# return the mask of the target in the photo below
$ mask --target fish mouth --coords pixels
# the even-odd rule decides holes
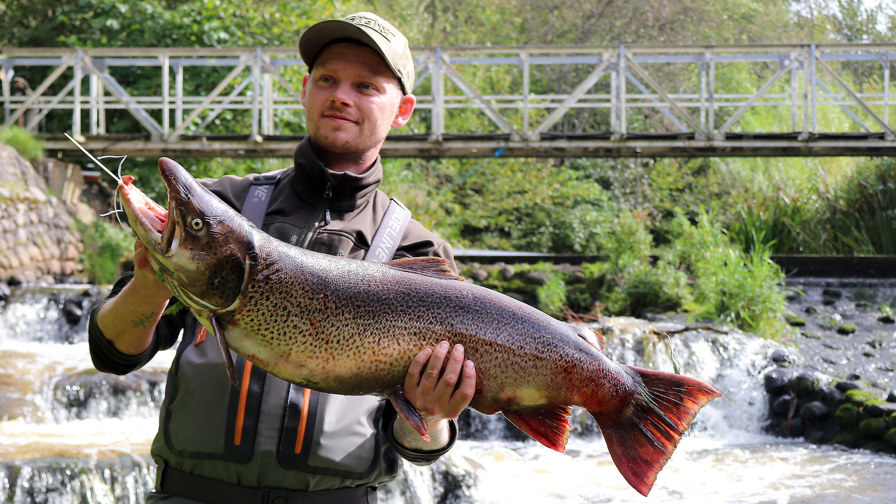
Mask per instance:
[[[165,256],[172,255],[176,251],[177,239],[176,241],[177,229],[175,221],[169,219],[169,215],[173,214],[173,209],[163,207],[151,199],[137,187],[132,184],[134,177],[127,176],[122,178],[122,182],[118,189],[124,203],[124,207],[132,228],[142,242],[146,245],[152,244],[158,253]]]

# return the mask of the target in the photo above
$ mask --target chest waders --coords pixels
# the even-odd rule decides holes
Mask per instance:
[[[226,375],[217,345],[208,339],[205,329],[189,314],[169,375],[160,422],[160,432],[153,444],[153,455],[159,465],[158,487],[162,492],[205,502],[307,503],[328,502],[364,503],[376,501],[375,484],[393,478],[401,462],[381,429],[386,402],[374,396],[339,396],[306,389],[268,374],[240,356],[233,354],[235,369],[242,374],[239,387],[232,385]],[[386,262],[394,256],[411,216],[410,211],[393,198],[377,229],[364,260]],[[279,179],[278,173],[254,177],[241,213],[261,228],[271,196]],[[295,491],[288,488],[308,488],[311,492]],[[321,486],[338,489],[318,491]]]

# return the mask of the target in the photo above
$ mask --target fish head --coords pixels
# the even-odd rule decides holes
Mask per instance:
[[[249,222],[190,175],[182,166],[169,158],[160,158],[159,169],[169,194],[167,209],[155,203],[132,184],[125,182],[119,189],[130,224],[138,239],[144,244],[160,280],[168,286],[172,293],[196,314],[220,311],[231,306],[238,300],[248,273],[252,234]]]

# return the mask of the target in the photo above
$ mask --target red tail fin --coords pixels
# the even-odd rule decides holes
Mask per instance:
[[[626,366],[643,381],[643,388],[633,397],[631,405],[611,411],[589,410],[600,426],[613,461],[627,482],[645,497],[651,489],[659,472],[663,468],[696,414],[704,405],[721,394],[712,387],[695,379],[663,372]]]

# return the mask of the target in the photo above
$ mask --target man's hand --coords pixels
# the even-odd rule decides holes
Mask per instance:
[[[131,282],[136,282],[135,288],[139,289],[149,302],[154,301],[167,300],[173,295],[167,287],[156,278],[156,273],[144,244],[140,240],[136,240],[134,247],[134,278]]]
[[[121,352],[131,355],[136,355],[146,350],[152,341],[156,325],[167,305],[172,293],[162,282],[158,281],[147,251],[138,239],[135,244],[134,265],[134,278],[120,291],[118,295],[107,300],[97,312],[96,321],[104,336]]]
[[[455,419],[470,403],[474,395],[476,386],[476,372],[472,361],[464,359],[464,348],[460,345],[455,345],[452,349],[448,342],[443,341],[434,349],[426,349],[419,353],[411,363],[406,378],[403,391],[405,398],[414,406],[424,419],[431,442],[427,442],[409,425],[399,417],[394,424],[395,439],[408,448],[424,451],[432,451],[442,448],[448,444],[451,436],[447,419]]]

